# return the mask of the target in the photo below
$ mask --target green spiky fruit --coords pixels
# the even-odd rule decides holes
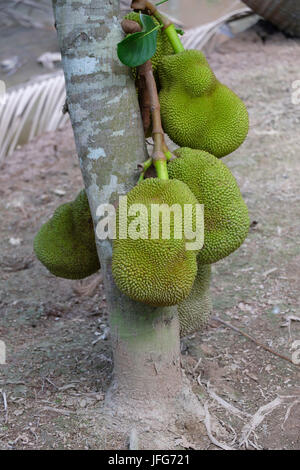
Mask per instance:
[[[166,55],[171,55],[175,53],[170,42],[167,36],[163,30],[159,29],[157,36],[157,44],[156,51],[151,60],[154,75],[158,84],[158,67],[161,61],[162,57]],[[135,12],[131,12],[125,16],[125,20],[126,19],[134,21],[138,23],[142,26],[140,19],[139,13]],[[152,18],[155,24],[159,25],[158,20],[152,16]],[[135,78],[136,75],[136,69],[133,69],[133,74]]]
[[[163,127],[165,131],[178,146],[204,150],[220,158],[232,152],[242,144],[248,134],[248,115],[245,105],[235,93],[217,80],[202,52],[194,50],[187,50],[177,54],[162,57],[158,68],[161,88],[159,95]]]
[[[37,257],[44,266],[55,276],[70,279],[82,279],[98,271],[100,267],[96,247],[92,219],[86,194],[83,189],[74,201],[62,205],[57,208],[50,220],[43,225],[35,237],[34,242],[34,250]]]
[[[121,204],[117,212],[117,233],[113,245],[112,270],[115,281],[120,290],[134,300],[154,306],[170,306],[182,301],[190,293],[197,271],[196,257],[198,250],[187,250],[187,241],[183,226],[178,236],[175,229],[178,225],[174,223],[174,218],[171,214],[170,234],[163,237],[162,226],[162,218],[157,219],[152,212],[152,205],[167,204],[171,206],[176,203],[183,211],[185,204],[191,204],[192,212],[191,220],[194,231],[196,227],[195,209],[197,201],[187,185],[177,180],[160,180],[156,178],[150,178],[143,181],[127,194],[127,204],[128,216],[121,218]],[[121,234],[128,226],[128,235],[132,226],[137,220],[136,216],[130,216],[130,209],[135,204],[142,204],[144,209],[141,209],[139,215],[138,230],[143,238],[133,239],[131,235],[121,239]],[[154,231],[157,230],[157,238],[153,238]]]
[[[197,199],[199,203],[204,204],[204,247],[200,250],[197,261],[201,264],[211,264],[227,256],[238,248],[243,242],[248,234],[249,226],[249,219],[247,207],[243,199],[235,178],[225,164],[220,160],[206,152],[187,148],[181,148],[174,152],[178,158],[169,163],[168,168],[169,177],[177,179],[187,184]]]
[[[188,297],[178,305],[178,314],[180,325],[180,335],[185,336],[201,330],[205,327],[212,311],[212,304],[209,290],[211,274],[211,265],[199,265],[197,274],[191,291]]]

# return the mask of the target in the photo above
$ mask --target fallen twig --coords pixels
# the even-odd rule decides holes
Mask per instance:
[[[224,450],[236,450],[224,443],[219,442],[212,434],[211,429],[211,421],[210,414],[208,408],[208,403],[206,402],[205,401],[204,406],[205,416],[204,423],[206,427],[207,433],[209,438],[214,445],[223,449]]]
[[[129,450],[139,450],[139,443],[138,436],[137,432],[135,428],[133,428],[130,433],[129,437],[129,441],[128,446]]]
[[[287,361],[293,365],[299,367],[299,365],[294,363],[290,358],[284,355],[279,353],[273,349],[262,343],[261,343],[252,336],[239,329],[228,323],[222,320],[217,317],[213,316],[211,319],[220,323],[242,335],[256,344],[256,345],[278,357]]]
[[[284,327],[288,327],[289,337],[291,341],[292,339],[291,326],[291,322],[294,321],[300,321],[300,317],[294,315],[290,315],[286,317],[285,316],[286,323],[285,323],[280,326]]]
[[[51,407],[47,406],[46,406],[42,408],[46,411],[52,411],[56,413],[68,416],[71,414],[75,414],[75,412],[73,411],[61,409]]]
[[[252,416],[248,413],[244,412],[235,407],[217,395],[210,387],[210,383],[208,381],[207,386],[207,391],[212,398],[217,402],[224,408],[232,414],[236,416],[242,420],[246,420],[244,419]]]
[[[59,387],[49,379],[50,378],[45,377],[45,380],[56,389],[59,390]]]
[[[252,444],[249,440],[250,435],[256,428],[256,427],[260,425],[266,416],[283,403],[283,398],[279,397],[267,404],[260,407],[257,411],[252,417],[250,421],[243,427],[239,445],[242,446],[244,445],[248,450],[250,442],[251,446]]]
[[[7,423],[8,415],[8,408],[7,401],[6,392],[2,390],[0,390],[0,392],[2,395],[4,408],[5,416],[5,423]]]
[[[228,429],[228,430],[232,432],[233,436],[233,438],[230,444],[230,446],[233,446],[237,440],[237,434],[235,430],[230,424],[225,422],[219,418],[218,418],[220,423],[221,423],[223,427]]]
[[[282,430],[284,430],[284,426],[287,420],[288,419],[292,409],[296,404],[300,404],[300,400],[296,400],[290,404],[288,408],[283,422],[281,426]]]
[[[275,268],[270,269],[266,271],[261,275],[264,277],[266,277],[270,274],[276,271],[277,270],[279,269],[275,267]]]
[[[202,360],[201,356],[198,361],[194,367],[193,368],[193,373],[194,371],[195,373],[198,368]]]

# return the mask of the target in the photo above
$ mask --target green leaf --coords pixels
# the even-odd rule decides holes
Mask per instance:
[[[150,15],[140,14],[140,17],[143,28],[141,32],[137,32],[129,35],[120,42],[117,46],[118,57],[122,63],[130,67],[136,67],[143,64],[155,54],[158,30],[162,27],[160,25],[156,25]]]

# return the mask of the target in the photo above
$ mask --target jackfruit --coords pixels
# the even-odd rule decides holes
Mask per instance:
[[[187,184],[197,199],[199,203],[204,204],[204,247],[200,250],[197,261],[201,264],[211,264],[227,256],[238,248],[243,242],[247,235],[249,228],[249,219],[247,207],[243,199],[237,183],[233,175],[223,162],[207,152],[186,148],[179,148],[174,153],[178,158],[168,163],[168,169],[169,177],[177,179]]]
[[[174,305],[180,302],[190,293],[197,271],[196,257],[198,250],[185,249],[187,240],[182,226],[180,233],[176,233],[175,217],[171,213],[170,222],[170,232],[163,234],[162,217],[156,218],[153,211],[153,204],[158,206],[162,204],[171,206],[175,204],[183,211],[185,204],[191,204],[191,215],[190,219],[193,230],[196,230],[196,208],[197,201],[187,185],[177,180],[162,180],[155,178],[149,178],[136,185],[127,195],[127,203],[128,213],[127,217],[121,217],[121,202],[118,208],[116,220],[116,238],[113,243],[112,271],[116,284],[121,291],[134,300],[154,306],[167,306]],[[140,238],[134,239],[130,235],[126,237],[128,226],[128,235],[133,223],[137,224]],[[130,214],[136,204],[140,204],[138,217]]]
[[[211,274],[211,265],[199,265],[197,274],[191,291],[188,297],[183,302],[179,303],[177,307],[180,326],[180,336],[185,336],[203,329],[207,323],[212,310],[212,304],[209,290]]]
[[[94,273],[100,269],[97,253],[92,219],[85,190],[82,190],[78,195],[74,201],[63,204],[57,208],[50,220],[41,227],[34,240],[34,250],[37,257],[44,266],[53,274],[58,277],[69,279],[82,279]]]
[[[159,94],[162,122],[164,130],[178,146],[204,150],[220,158],[232,152],[242,144],[248,134],[248,115],[245,105],[235,93],[217,80],[202,52],[195,50],[187,50],[178,54],[165,56],[161,58],[158,69],[161,88]]]
[[[174,54],[173,48],[167,36],[163,30],[159,28],[157,36],[157,45],[155,54],[152,56],[151,60],[154,76],[158,86],[159,86],[158,79],[158,67],[161,61],[162,57],[166,55],[170,55]],[[139,13],[135,12],[131,12],[123,18],[134,21],[138,23],[142,26],[140,19]],[[152,20],[153,20],[156,26],[160,24],[156,18],[152,16]],[[132,69],[134,78],[136,78],[136,68]]]

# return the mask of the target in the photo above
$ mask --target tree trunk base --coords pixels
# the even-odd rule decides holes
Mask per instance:
[[[127,448],[133,450],[172,450],[183,448],[194,448],[190,435],[192,430],[193,437],[197,436],[197,448],[201,449],[207,447],[208,441],[203,423],[205,416],[205,411],[199,400],[192,390],[189,382],[184,374],[182,390],[174,399],[165,400],[161,397],[154,397],[153,400],[145,402],[134,399],[127,395],[120,393],[115,394],[114,385],[108,391],[103,411],[106,431],[110,435],[115,432],[120,433],[124,436],[124,443]]]

